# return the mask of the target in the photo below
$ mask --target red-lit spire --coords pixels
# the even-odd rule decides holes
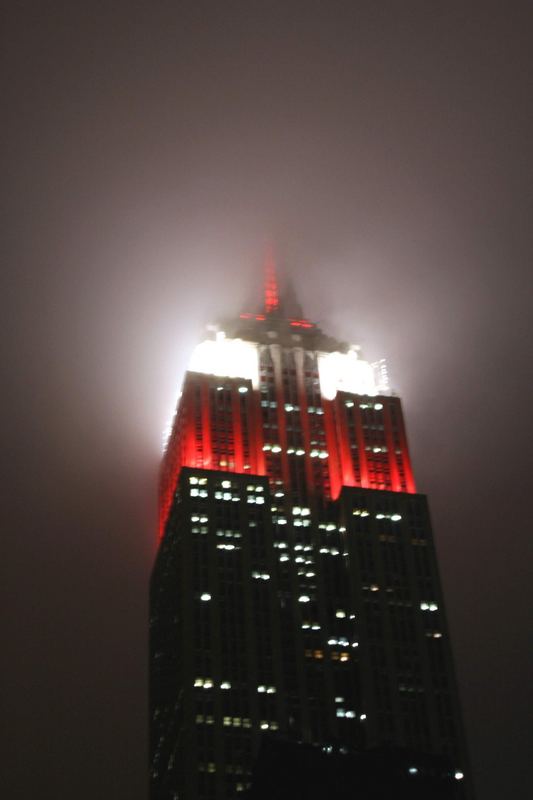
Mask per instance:
[[[275,262],[273,254],[271,250],[269,250],[266,257],[265,264],[265,313],[271,313],[277,310],[279,306],[279,295]]]

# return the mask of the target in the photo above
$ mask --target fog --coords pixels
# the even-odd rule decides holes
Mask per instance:
[[[145,798],[147,794],[147,583],[155,551],[157,473],[163,430],[175,404],[188,356],[209,322],[261,303],[261,266],[267,243],[273,242],[280,272],[291,276],[306,315],[335,336],[359,344],[369,359],[387,358],[393,387],[403,399],[418,488],[429,494],[478,798],[523,797],[530,782],[526,717],[528,608],[530,601],[531,376],[530,28],[529,4],[309,2],[212,3],[12,4],[3,22],[5,237],[2,297],[4,384],[5,526],[2,584],[6,591],[4,637],[7,797]]]

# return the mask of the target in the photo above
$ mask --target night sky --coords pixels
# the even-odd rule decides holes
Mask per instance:
[[[260,303],[261,264],[267,241],[275,243],[280,269],[291,273],[306,314],[334,335],[361,344],[368,358],[387,357],[393,386],[403,399],[418,486],[430,500],[478,798],[527,797],[531,788],[528,730],[532,499],[531,418],[531,89],[531,7],[530,3],[408,2],[144,2],[17,2],[3,15],[5,246],[2,279],[4,509],[2,567],[3,719],[6,736],[3,797],[143,800],[147,795],[147,584],[155,549],[157,473],[163,429],[172,410],[189,353],[209,320],[241,311],[255,294]]]

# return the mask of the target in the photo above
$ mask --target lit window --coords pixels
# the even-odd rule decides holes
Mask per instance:
[[[302,595],[298,598],[298,602],[302,603],[306,603],[310,602],[310,597],[306,595]]]
[[[344,618],[346,617],[346,613],[344,610],[340,609],[339,608],[336,612],[335,616],[338,618]]]
[[[231,683],[226,681],[221,683],[220,688],[223,690],[227,690],[231,689]]]
[[[206,592],[205,592],[200,595],[200,600],[203,601],[210,601],[212,598],[211,594]]]

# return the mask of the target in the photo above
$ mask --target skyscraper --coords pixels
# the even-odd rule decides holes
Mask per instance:
[[[150,723],[152,800],[225,800],[249,788],[254,760],[265,737],[314,746],[322,753],[349,754],[387,743],[417,753],[448,755],[455,796],[469,796],[464,741],[446,621],[426,498],[415,490],[400,399],[389,391],[385,363],[365,362],[358,348],[333,339],[303,315],[290,286],[280,295],[273,260],[267,260],[264,308],[212,327],[209,338],[193,351],[162,463],[160,491],[160,542],[151,584]],[[413,780],[423,767],[411,764]]]

